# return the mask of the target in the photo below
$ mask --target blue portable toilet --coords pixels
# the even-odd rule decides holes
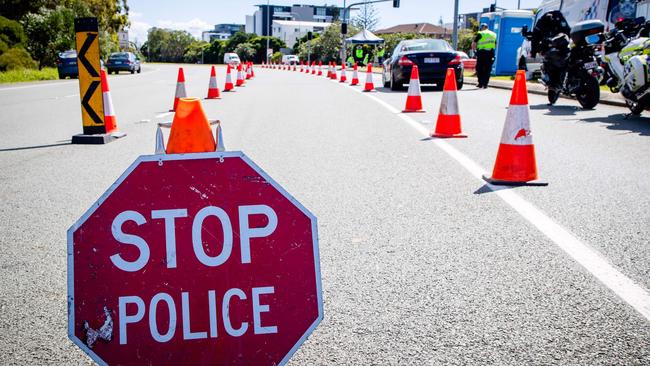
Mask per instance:
[[[481,14],[479,22],[479,26],[484,23],[488,25],[488,29],[493,30],[494,24],[494,19],[495,13],[493,12],[488,12],[490,13],[485,13]]]
[[[522,28],[525,24],[531,29],[534,15],[531,11],[523,10],[505,10],[495,15],[494,31],[497,35],[497,45],[495,59],[492,71],[492,75],[512,75],[516,73],[517,67],[517,50],[521,45],[524,39],[521,33]]]

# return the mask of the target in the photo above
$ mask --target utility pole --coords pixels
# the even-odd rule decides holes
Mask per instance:
[[[454,14],[453,25],[452,42],[454,50],[456,50],[458,46],[458,21],[459,13],[458,15],[459,9],[458,11],[459,5],[459,0],[455,0],[454,3]]]
[[[267,9],[266,7],[267,15],[267,32],[266,51],[265,49],[266,57],[266,63],[268,66],[269,62],[269,56],[268,52],[270,39],[271,34],[270,17],[270,11],[269,0],[267,0]]]

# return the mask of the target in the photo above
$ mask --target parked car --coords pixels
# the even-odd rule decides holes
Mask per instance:
[[[74,78],[78,78],[77,54],[75,50],[69,50],[67,51],[61,52],[58,54],[57,65],[59,79],[64,79],[67,77]]]
[[[115,53],[111,53],[106,63],[107,72],[110,74],[114,72],[119,74],[119,71],[128,71],[132,74],[136,72],[141,73],[141,66],[140,59],[136,55],[131,52],[117,52]]]
[[[60,52],[57,61],[57,66],[59,77],[59,79],[64,79],[67,77],[73,78],[77,78],[78,76],[77,54],[75,50],[68,50],[63,52]],[[100,68],[104,69],[104,64],[103,60],[100,60]]]
[[[393,90],[397,90],[404,89],[404,85],[409,83],[412,66],[416,63],[419,70],[420,82],[423,84],[435,84],[440,90],[443,86],[447,68],[454,68],[458,90],[462,88],[464,80],[463,73],[463,64],[461,61],[461,55],[451,47],[447,41],[439,39],[415,39],[411,40],[404,40],[397,44],[390,57],[383,62],[384,69],[382,76],[382,80],[385,87],[389,87]]]
[[[299,58],[295,55],[283,55],[282,58],[282,63],[286,65],[295,65],[299,63]]]
[[[235,67],[239,65],[241,62],[239,56],[235,53],[225,53],[224,56],[224,64],[230,65],[231,67]]]

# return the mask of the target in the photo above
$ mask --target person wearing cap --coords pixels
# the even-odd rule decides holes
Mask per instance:
[[[476,53],[477,60],[476,67],[476,72],[478,80],[478,88],[487,88],[489,81],[493,64],[495,57],[496,39],[497,37],[495,33],[489,30],[487,24],[483,23],[480,26],[480,30],[475,37],[471,47]]]

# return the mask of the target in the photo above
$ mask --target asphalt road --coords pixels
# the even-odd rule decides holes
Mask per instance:
[[[562,99],[550,108],[543,96],[528,95],[540,176],[551,184],[547,187],[521,187],[495,192],[475,175],[492,169],[509,100],[509,91],[466,86],[458,94],[464,130],[470,138],[443,141],[427,139],[424,132],[434,127],[442,92],[425,89],[423,99],[428,113],[401,115],[406,94],[381,88],[371,94],[313,75],[256,68],[256,78],[223,99],[203,101],[208,117],[221,119],[227,149],[243,151],[318,217],[325,319],[292,359],[291,365],[347,364],[650,365],[650,302],[650,228],[650,117],[624,118],[626,109],[601,105],[591,111],[581,110],[576,102]],[[0,364],[85,364],[91,361],[66,338],[66,230],[139,155],[154,153],[155,122],[169,120],[178,65],[144,65],[142,74],[109,76],[118,125],[128,136],[105,146],[70,145],[71,136],[81,131],[78,83],[73,80],[0,87],[0,359]],[[205,97],[209,72],[206,66],[184,65],[189,96]],[[602,273],[582,259],[581,253],[594,253],[608,265]],[[622,282],[637,285],[638,292],[621,295]],[[224,69],[218,69],[219,86],[223,85]]]

